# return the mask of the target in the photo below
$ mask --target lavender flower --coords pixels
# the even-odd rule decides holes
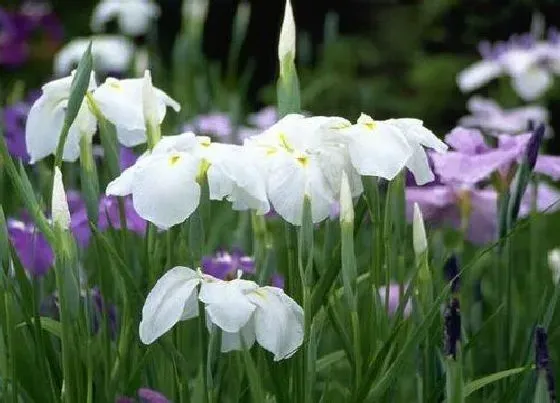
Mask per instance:
[[[554,376],[552,369],[548,347],[546,330],[541,326],[537,326],[535,333],[535,362],[537,371],[545,373],[548,391],[549,392],[550,402],[556,402],[556,396]]]
[[[52,266],[54,262],[54,253],[50,246],[44,237],[31,222],[25,221],[20,221],[13,219],[7,219],[7,227],[10,240],[23,267],[31,276],[40,277],[46,274]]]
[[[515,134],[527,131],[528,123],[532,121],[547,123],[549,118],[548,112],[545,108],[538,106],[527,106],[511,109],[502,109],[495,101],[477,96],[474,96],[468,100],[467,107],[472,115],[462,117],[459,121],[459,125],[464,127],[479,129],[490,135],[496,136],[502,134]],[[546,130],[550,131],[550,128]]]
[[[217,251],[214,256],[204,256],[202,259],[201,265],[204,272],[220,279],[230,279],[235,278],[237,274],[237,270],[241,270],[244,274],[255,274],[256,272],[254,259],[249,256],[245,256],[240,250],[236,249],[230,254],[229,252],[222,250]]]
[[[200,115],[193,119],[193,121],[185,126],[186,131],[193,131],[198,134],[203,134],[212,136],[219,139],[229,139],[233,132],[233,124],[229,115],[221,112],[215,112],[204,115]]]
[[[29,111],[30,105],[24,102],[19,102],[4,109],[2,118],[4,127],[4,135],[9,153],[14,157],[22,160],[25,162],[29,162],[29,156],[27,152],[25,140],[25,123],[26,117]]]
[[[91,302],[93,310],[92,315],[92,330],[95,335],[99,331],[104,314],[107,316],[108,329],[110,338],[115,340],[117,335],[117,313],[115,305],[106,303],[98,287],[93,287],[90,291]]]
[[[278,121],[279,117],[278,112],[274,106],[268,106],[255,113],[249,115],[248,120],[249,124],[259,129],[263,130],[267,129],[272,126]]]
[[[390,283],[388,287],[384,286],[379,287],[377,291],[382,304],[385,304],[387,292],[388,290],[388,304],[387,308],[389,315],[394,315],[397,311],[400,304],[400,285],[397,283]],[[410,300],[407,300],[404,309],[403,313],[406,318],[410,315],[412,308]]]
[[[146,388],[140,388],[138,391],[138,395],[140,399],[140,403],[169,403],[169,401],[164,395],[157,391]]]
[[[446,308],[444,315],[445,326],[444,347],[445,355],[456,359],[457,353],[457,346],[461,339],[461,321],[459,300],[454,297]]]

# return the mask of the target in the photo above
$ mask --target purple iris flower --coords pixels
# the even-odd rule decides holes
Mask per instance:
[[[125,170],[134,164],[138,158],[138,157],[131,148],[129,148],[121,146],[120,149],[119,157],[120,165],[121,172]]]
[[[212,136],[219,139],[230,138],[233,132],[233,124],[229,115],[221,112],[213,112],[208,114],[196,116],[193,121],[183,127],[184,131],[193,131],[198,134],[203,134]]]
[[[19,28],[14,15],[9,13],[2,9],[0,9],[0,65],[12,67],[18,66],[24,63],[27,59],[29,50],[26,41],[26,35],[23,34]]]
[[[479,129],[490,135],[509,134],[526,132],[530,121],[548,124],[549,117],[548,112],[545,108],[535,105],[531,106],[527,106],[511,109],[502,109],[495,101],[477,96],[474,96],[468,100],[467,107],[472,115],[462,117],[459,121],[460,126]],[[552,129],[548,128],[549,135]]]
[[[486,184],[492,173],[498,172],[505,185],[509,184],[509,171],[513,164],[520,161],[525,154],[530,134],[515,136],[499,136],[497,149],[486,144],[480,132],[470,129],[456,128],[446,138],[446,142],[455,149],[443,155],[432,155],[437,181],[435,185],[422,187],[407,187],[406,192],[408,220],[412,221],[414,201],[418,203],[422,210],[426,222],[446,226],[463,229],[466,239],[477,245],[482,245],[497,239],[497,218],[498,194],[495,189]],[[529,187],[521,201],[520,217],[527,217],[535,204],[537,211],[556,211],[559,207],[556,203],[560,198],[560,192],[545,183],[538,183],[536,192],[533,186]],[[560,157],[546,156],[538,156],[535,171],[555,178],[560,171]]]
[[[389,315],[393,315],[397,312],[400,302],[400,285],[397,283],[390,283],[388,287],[386,286],[382,286],[378,288],[378,292],[381,303],[385,305],[387,290],[389,294],[388,299],[388,304],[387,308]],[[412,307],[410,301],[407,301],[403,312],[404,316],[407,317],[410,315]],[[405,285],[404,288],[406,290],[407,285]]]
[[[27,152],[25,138],[25,121],[30,108],[30,104],[23,102],[19,102],[15,104],[4,108],[2,116],[3,124],[4,126],[3,131],[8,150],[13,157],[21,159],[25,162],[29,161],[29,156]]]
[[[7,219],[7,225],[8,233],[10,240],[23,267],[31,276],[40,277],[46,274],[52,266],[54,261],[54,253],[50,246],[44,237],[31,222],[12,219]]]
[[[109,335],[112,340],[115,340],[117,335],[117,311],[115,305],[106,303],[98,287],[95,287],[90,290],[90,294],[93,311],[92,316],[93,317],[92,330],[94,334],[98,332],[104,315],[108,316],[107,317]]]
[[[170,403],[170,401],[161,393],[151,389],[145,388],[141,388],[137,391],[139,399],[138,403]],[[134,398],[126,397],[120,397],[116,399],[116,403],[135,403],[137,402]]]
[[[255,113],[249,115],[248,120],[249,123],[259,129],[263,130],[267,129],[272,126],[277,122],[279,118],[278,113],[276,108],[272,106],[268,106]]]
[[[255,262],[252,257],[244,255],[239,249],[235,249],[230,253],[223,250],[218,250],[214,256],[205,256],[202,258],[201,265],[204,272],[214,277],[222,279],[229,279],[236,278],[238,269],[240,270],[245,274],[256,274]]]
[[[75,202],[75,209],[72,208],[74,193],[67,192],[73,196],[68,196],[71,215],[71,229],[79,245],[84,248],[88,245],[91,235],[87,213],[85,205],[81,199]],[[104,231],[110,228],[118,229],[122,229],[118,200],[116,197],[103,195],[100,199],[99,204],[99,215],[97,227],[100,231]],[[133,206],[131,197],[123,198],[126,221],[126,228],[140,235],[145,233],[147,223],[136,212]]]

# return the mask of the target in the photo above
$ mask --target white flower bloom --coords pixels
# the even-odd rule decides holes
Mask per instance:
[[[140,216],[162,228],[168,228],[187,219],[198,206],[200,199],[200,187],[198,181],[202,175],[207,174],[210,200],[221,200],[225,198],[233,204],[233,208],[237,210],[255,209],[260,215],[268,212],[269,208],[264,179],[251,161],[248,151],[239,146],[215,143],[211,143],[209,138],[201,136],[197,137],[191,132],[180,135],[163,137],[156,145],[151,153],[146,153],[131,167],[126,170],[107,187],[107,194],[122,196],[132,193],[133,205]]]
[[[146,153],[137,160],[135,164],[127,169],[107,186],[106,194],[121,196],[132,194],[133,206],[140,216],[162,228],[167,228],[184,221],[192,214],[199,204],[200,196],[200,186],[196,181],[201,159],[194,153],[198,143],[193,133],[187,133],[177,136],[165,137],[155,146],[151,153]]]
[[[426,234],[422,212],[419,207],[418,203],[414,202],[413,219],[413,248],[417,256],[418,256],[425,252],[428,247]]]
[[[119,142],[125,146],[130,147],[146,142],[146,121],[143,109],[144,102],[143,97],[144,78],[119,80],[112,78],[107,78],[105,82],[94,92],[93,97],[97,106],[105,118],[116,126]],[[166,107],[170,106],[176,111],[180,111],[180,105],[160,89],[153,88],[156,97],[155,104],[157,111],[157,123],[161,125],[166,113]],[[154,107],[153,103],[150,108]]]
[[[61,76],[67,74],[76,67],[88,47],[90,42],[92,43],[92,56],[94,61],[94,65],[97,70],[105,72],[125,72],[129,67],[134,51],[134,47],[132,43],[124,37],[109,35],[101,35],[88,38],[78,38],[74,39],[63,47],[55,56],[54,61],[54,70],[56,75]]]
[[[290,357],[303,342],[303,309],[280,289],[275,287],[260,287],[252,281],[237,279],[229,281],[220,280],[208,275],[203,275],[185,267],[175,267],[160,278],[148,296],[142,311],[142,320],[140,324],[140,339],[146,344],[150,344],[170,329],[176,322],[198,316],[198,300],[204,303],[207,325],[211,330],[214,324],[222,330],[222,352],[251,347],[255,340],[264,348],[273,353],[275,361]],[[200,293],[196,287],[200,284]]]
[[[42,94],[34,103],[28,115],[26,123],[26,145],[30,158],[30,162],[33,163],[51,154],[55,155],[64,121],[71,85],[75,72],[69,76],[49,82],[42,87]],[[70,128],[63,151],[63,161],[75,161],[80,155],[79,144],[82,136],[94,136],[96,129],[96,119],[87,106],[85,97],[78,113]],[[88,91],[92,91],[96,86],[95,75],[92,71]]]
[[[92,15],[91,26],[92,31],[97,32],[101,31],[108,22],[114,18],[118,20],[120,31],[124,34],[132,36],[139,36],[148,32],[151,24],[159,15],[159,8],[155,3],[150,0],[102,0],[95,8]]]
[[[52,219],[54,224],[65,230],[69,228],[71,219],[67,200],[62,179],[62,174],[59,167],[55,167],[52,193],[51,206]]]
[[[552,277],[554,284],[558,284],[560,280],[560,248],[555,248],[557,249],[553,249],[548,252],[548,264],[551,271]]]
[[[360,194],[362,190],[357,174],[350,164],[344,146],[332,132],[336,128],[349,125],[346,119],[321,117],[306,118],[300,115],[288,115],[261,134],[247,139],[244,144],[252,152],[259,155],[261,170],[265,174],[268,197],[274,208],[285,220],[295,225],[301,225],[304,200],[307,196],[311,203],[312,220],[315,224],[328,217],[333,203],[337,200],[340,189],[340,182],[343,170],[349,173],[354,196]]]
[[[292,60],[295,58],[296,50],[296,30],[292,7],[290,0],[286,1],[284,16],[280,34],[279,38],[278,55],[281,64],[286,56]]]

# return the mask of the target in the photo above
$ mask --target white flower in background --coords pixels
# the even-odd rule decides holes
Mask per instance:
[[[121,196],[132,194],[134,208],[140,216],[162,228],[168,228],[186,220],[198,206],[200,199],[200,186],[198,182],[206,175],[208,182],[210,199],[217,200],[228,199],[236,210],[254,209],[260,214],[268,213],[269,207],[264,180],[255,166],[251,164],[251,157],[246,150],[239,146],[215,143],[211,143],[208,137],[196,137],[192,132],[175,136],[168,136],[161,139],[150,153],[145,154],[131,167],[126,170],[107,187],[106,194]]]
[[[432,148],[439,152],[445,151],[448,147],[436,137],[431,131],[424,127],[421,120],[405,118],[380,121],[373,120],[370,116],[362,114],[355,125],[341,129],[340,132],[348,146],[348,150],[352,164],[361,175],[376,176],[391,180],[406,166],[411,171],[419,185],[432,181],[434,177],[429,165],[423,146]]]
[[[491,135],[510,134],[514,134],[528,131],[529,123],[531,121],[535,123],[548,123],[549,119],[548,111],[544,108],[536,105],[531,105],[517,108],[507,109],[503,109],[493,100],[475,96],[468,100],[467,107],[472,115],[462,117],[459,121],[459,125],[466,127],[480,129]],[[550,127],[546,130],[550,131]]]
[[[125,146],[130,147],[146,142],[147,138],[146,131],[146,119],[144,115],[144,103],[143,96],[144,78],[118,80],[110,77],[94,92],[93,98],[100,111],[106,119],[116,126],[119,142]],[[156,98],[155,102],[150,103],[152,109],[156,108],[157,118],[157,123],[161,124],[165,116],[167,106],[172,107],[176,111],[180,111],[180,105],[160,89],[153,88]]]
[[[553,249],[548,252],[548,264],[551,271],[552,277],[554,284],[558,284],[560,280],[560,248],[555,248],[557,249]]]
[[[303,322],[304,316],[302,308],[279,288],[273,287],[259,287],[255,282],[241,279],[225,281],[195,271],[186,267],[175,267],[162,276],[148,295],[142,311],[142,318],[139,329],[140,337],[143,343],[150,344],[173,327],[177,322],[195,317],[199,314],[198,306],[199,300],[204,303],[207,325],[212,332],[213,324],[222,330],[221,352],[250,348],[255,340],[264,348],[273,353],[275,361],[289,358],[303,342]]]
[[[92,56],[96,70],[103,72],[127,72],[132,59],[134,51],[134,45],[125,37],[109,35],[101,35],[88,38],[78,38],[74,39],[65,45],[54,57],[54,71],[56,75],[61,76],[69,73],[72,69],[76,68],[83,55],[87,49],[91,41],[92,45]]]
[[[62,179],[62,174],[59,167],[55,167],[53,185],[51,203],[51,208],[52,218],[54,225],[58,225],[62,229],[66,230],[69,229],[71,219],[67,200]]]
[[[64,121],[71,85],[75,71],[70,76],[52,81],[42,86],[42,94],[34,103],[28,115],[26,123],[26,145],[30,158],[30,162],[33,163],[51,154],[55,155]],[[70,128],[63,151],[63,161],[75,161],[80,155],[79,143],[82,136],[94,136],[96,129],[96,119],[88,107],[85,97],[76,117]],[[96,86],[95,75],[92,71],[88,91],[94,90]]]
[[[140,36],[146,34],[149,30],[152,23],[159,15],[159,8],[152,0],[102,0],[95,8],[92,15],[91,24],[92,31],[97,32],[102,31],[106,24],[113,19],[117,19],[121,33],[132,36]]]
[[[293,225],[301,225],[304,201],[306,197],[310,200],[313,223],[317,223],[328,217],[332,206],[338,199],[343,169],[348,173],[353,196],[359,195],[362,190],[360,181],[347,156],[344,145],[338,139],[334,132],[338,128],[350,125],[345,119],[334,117],[318,117],[306,118],[301,115],[292,114],[285,117],[261,134],[247,139],[244,145],[259,157],[259,166],[265,177],[268,197],[276,212]]]
[[[106,194],[120,196],[132,194],[133,206],[140,216],[162,228],[168,228],[187,219],[198,206],[200,197],[200,186],[197,181],[197,177],[201,160],[194,152],[198,143],[193,133],[188,133],[177,136],[165,137],[155,146],[151,153],[146,153],[139,158],[134,165],[127,169],[107,186]]]
[[[552,74],[560,74],[560,49],[557,43],[550,41],[537,41],[529,34],[518,36],[513,36],[507,43],[501,42],[493,46],[486,42],[480,45],[480,49],[483,59],[469,66],[458,75],[457,82],[462,92],[469,92],[479,88],[494,79],[504,75],[511,77],[513,87],[516,92],[523,100],[529,101],[539,98],[552,84]]]

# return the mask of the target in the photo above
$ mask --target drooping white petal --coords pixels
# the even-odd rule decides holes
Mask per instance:
[[[71,162],[75,161],[79,158],[80,152],[80,141],[83,136],[87,137],[89,142],[95,133],[97,125],[97,120],[89,108],[86,100],[84,100],[74,121],[70,127],[63,151],[63,160]]]
[[[411,143],[411,145],[413,152],[410,158],[406,161],[406,166],[410,171],[413,175],[415,181],[417,185],[423,185],[432,182],[435,178],[429,163],[426,153],[424,149],[420,144],[416,143]]]
[[[69,228],[71,219],[67,200],[62,179],[62,174],[59,167],[57,166],[54,171],[54,175],[51,204],[51,209],[53,222],[61,228],[65,230]]]
[[[264,348],[274,354],[274,361],[278,361],[289,357],[294,354],[303,341],[304,333],[304,315],[303,310],[293,299],[288,296],[279,288],[266,286],[258,289],[248,294],[248,298],[257,306],[254,316],[255,328],[257,342]]]
[[[457,83],[462,92],[469,92],[479,88],[491,80],[498,77],[502,74],[503,69],[499,62],[492,60],[483,60],[473,64],[460,72],[457,78]]]
[[[229,333],[222,330],[221,338],[221,352],[227,352],[237,350],[241,350],[245,347],[246,349],[250,349],[253,345],[256,337],[254,328],[254,324],[251,318],[246,325],[242,327],[240,331],[236,333]]]
[[[196,272],[189,268],[179,266],[170,270],[159,279],[148,295],[142,310],[142,319],[139,327],[140,339],[145,344],[150,344],[173,327],[179,321],[184,318],[184,312],[193,312],[187,317],[192,317],[198,315],[198,302],[195,297],[191,297],[197,293],[196,288],[201,280],[200,275]]]
[[[32,164],[41,159],[55,152],[58,142],[65,115],[63,106],[54,106],[48,100],[39,98],[33,105],[29,112],[26,123],[26,147],[30,157],[30,161]]]
[[[132,188],[133,206],[141,217],[155,224],[161,228],[168,228],[186,220],[198,206],[200,198],[200,186],[196,181],[196,177],[199,160],[185,153],[175,153],[168,155],[155,155],[148,157],[144,163],[135,170]]]
[[[236,333],[240,331],[242,327],[246,325],[256,307],[249,300],[245,294],[247,291],[258,288],[257,284],[251,281],[239,279],[228,281],[217,280],[203,282],[200,292],[199,299],[206,304],[206,312],[212,323],[216,325],[226,332],[231,333]]]
[[[150,24],[159,13],[159,9],[157,5],[148,0],[128,0],[124,1],[116,0],[104,0],[96,6],[92,15],[91,25],[92,31],[97,32],[101,31],[106,24],[113,18],[117,18],[119,23],[119,27],[122,33],[133,36],[138,36],[144,34],[148,31]]]
[[[422,120],[410,118],[400,118],[398,119],[391,119],[384,121],[387,123],[395,126],[400,129],[409,143],[414,142],[426,147],[431,148],[440,153],[445,152],[449,147],[442,141],[430,130],[424,127]]]
[[[532,101],[540,97],[552,84],[552,78],[550,73],[544,68],[534,67],[523,72],[513,77],[512,78],[512,85],[517,94],[525,101]]]
[[[345,137],[348,144],[348,150],[352,164],[360,175],[377,176],[382,177],[389,180],[393,179],[402,169],[412,154],[412,149],[401,131],[391,125],[381,121],[373,121],[368,115],[362,115],[356,125],[341,130],[341,134]]]

